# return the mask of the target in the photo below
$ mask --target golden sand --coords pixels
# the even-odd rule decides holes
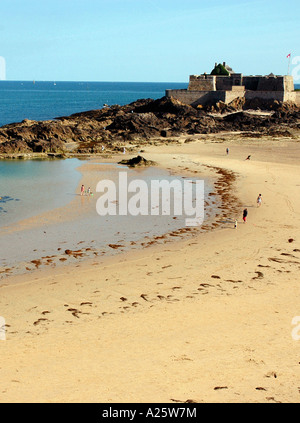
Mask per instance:
[[[237,175],[226,198],[229,215],[222,220],[238,218],[238,228],[231,223],[216,226],[216,230],[195,234],[192,238],[180,239],[107,258],[96,258],[58,268],[38,270],[25,276],[10,277],[0,283],[0,313],[7,322],[6,341],[0,341],[0,402],[174,402],[191,400],[198,402],[299,402],[299,354],[300,342],[292,338],[292,318],[300,315],[299,290],[300,249],[299,143],[293,140],[245,139],[195,136],[196,142],[146,147],[143,156],[175,172],[198,172],[200,164],[213,176],[217,169],[225,169],[228,173]],[[242,211],[246,206],[249,212],[247,224],[242,223]],[[263,200],[261,207],[257,207],[256,198],[261,192]],[[230,150],[229,156],[224,153],[227,146]],[[250,153],[251,161],[244,161]]]

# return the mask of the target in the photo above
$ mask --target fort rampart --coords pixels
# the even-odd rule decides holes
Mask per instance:
[[[244,97],[247,101],[256,98],[267,101],[271,100],[275,100],[283,102],[292,102],[300,105],[300,92],[294,91],[294,86],[293,77],[289,75],[281,76],[282,75],[254,76],[243,76],[243,74],[231,72],[229,75],[209,75],[205,74],[199,75],[191,75],[190,77],[188,89],[184,90],[166,90],[166,97],[173,97],[184,103],[189,104],[194,106],[212,104],[221,101],[227,104],[237,98]]]

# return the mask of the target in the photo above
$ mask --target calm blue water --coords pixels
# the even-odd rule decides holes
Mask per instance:
[[[68,204],[74,197],[75,191],[82,175],[75,169],[82,164],[82,160],[74,159],[66,160],[30,160],[26,161],[0,160],[0,228],[7,225],[40,213]]]
[[[112,105],[116,104],[123,105],[130,103],[138,99],[149,98],[155,99],[163,97],[166,89],[174,89],[187,88],[188,83],[163,83],[107,82],[82,82],[16,81],[0,81],[0,126],[10,123],[19,122],[26,118],[34,120],[45,120],[68,115],[79,112],[96,109],[101,109],[104,104]]]

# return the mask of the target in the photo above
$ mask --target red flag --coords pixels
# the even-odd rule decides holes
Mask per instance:
[[[287,57],[288,58],[292,55],[290,54],[288,54]]]

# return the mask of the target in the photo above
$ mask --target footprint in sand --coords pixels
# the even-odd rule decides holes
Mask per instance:
[[[257,276],[252,278],[252,280],[261,279],[265,276],[264,275],[263,273],[259,271],[255,271],[255,272],[257,275]]]
[[[78,314],[82,312],[81,311],[73,308],[69,308],[69,309],[66,310],[69,311],[70,311],[73,316],[77,318],[79,318]]]
[[[41,318],[39,319],[33,323],[34,326],[38,325],[40,322],[44,321],[48,321],[48,319],[45,319]]]
[[[276,403],[281,403],[281,401],[274,400],[276,399],[273,397],[266,397],[266,400],[270,401],[274,401]]]
[[[277,378],[277,376],[276,372],[272,372],[274,371],[268,373],[264,376],[268,378],[272,377]]]
[[[184,400],[169,399],[173,402],[180,403],[196,403],[198,402],[192,399],[188,399],[184,401]]]
[[[184,355],[178,357],[174,357],[174,361],[194,361],[188,357],[184,354]]]
[[[156,296],[161,300],[167,299],[164,297],[166,296],[159,295]]]
[[[296,256],[288,253],[281,253],[281,255],[286,256],[293,257],[294,258],[298,258]]]
[[[144,294],[141,294],[140,297],[144,299],[144,300],[148,302],[149,300],[145,297],[148,295]]]
[[[225,281],[233,283],[241,283],[244,281],[240,280],[233,280],[229,279],[231,280],[225,280]]]

